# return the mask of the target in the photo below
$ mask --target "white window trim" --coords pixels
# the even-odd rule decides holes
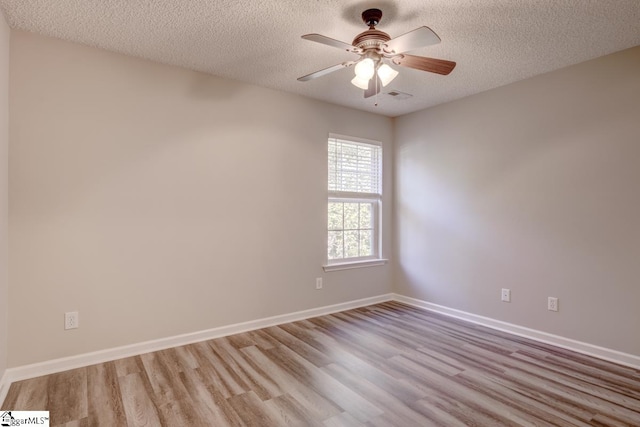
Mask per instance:
[[[385,265],[388,261],[388,259],[380,258],[375,258],[373,259],[363,260],[334,263],[323,266],[323,270],[326,272],[338,271],[343,270],[370,267]]]
[[[328,191],[325,212],[328,212],[328,203],[333,200],[338,201],[363,202],[373,202],[375,208],[374,229],[376,232],[374,236],[374,244],[376,247],[376,255],[367,257],[355,257],[344,259],[328,260],[327,245],[329,233],[327,226],[327,222],[325,219],[325,262],[322,267],[325,272],[337,271],[351,269],[385,265],[389,260],[382,257],[382,206],[383,190],[381,181],[380,186],[380,193],[369,193]],[[381,142],[367,139],[331,133],[328,139],[338,139],[356,143],[360,143],[377,146],[381,148],[382,159],[384,159],[384,150]],[[383,166],[383,162],[380,165],[380,172],[381,180],[384,175]]]

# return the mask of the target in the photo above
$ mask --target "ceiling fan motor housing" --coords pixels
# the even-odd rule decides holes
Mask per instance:
[[[364,32],[363,32],[356,36],[352,43],[355,46],[360,48],[364,50],[374,48],[378,48],[381,44],[385,43],[390,40],[390,36],[386,33],[375,29],[370,29]]]

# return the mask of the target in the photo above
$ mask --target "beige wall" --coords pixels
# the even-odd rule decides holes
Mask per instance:
[[[10,215],[10,306],[9,367],[185,333],[383,294],[391,291],[390,265],[323,274],[326,213],[326,138],[330,132],[381,140],[387,154],[386,171],[391,171],[392,123],[391,119],[90,48],[17,31],[12,34],[11,66]],[[385,181],[385,255],[390,251],[391,172]],[[80,329],[64,332],[63,312],[79,310]],[[315,277],[324,277],[324,290],[315,291]]]
[[[395,177],[396,256],[399,263],[395,279],[397,292],[431,302],[625,352],[640,356],[640,309],[640,61],[639,47],[399,118],[396,122]],[[560,298],[560,312],[552,313],[545,308],[548,295]],[[500,288],[512,289],[512,304],[500,303]]]
[[[396,170],[396,292],[432,302],[639,355],[640,343],[631,332],[640,325],[637,303],[640,298],[640,192],[639,104],[640,47],[396,119],[396,148],[393,152],[391,119],[14,30],[11,49],[9,234],[10,290],[0,270],[0,304],[9,305],[10,367],[382,294],[391,291],[391,266],[323,273],[326,164],[326,135],[331,132],[381,140],[385,144],[385,171]],[[390,257],[391,173],[385,174],[384,253]],[[81,328],[63,332],[64,311],[79,310]],[[0,369],[6,352],[6,324],[0,323]],[[560,297],[560,313],[546,311],[546,296]],[[498,301],[500,287],[512,288],[512,304]],[[0,203],[0,233],[7,223],[6,199]],[[316,292],[314,277],[324,277],[325,289]],[[8,29],[3,26],[2,46],[8,45]],[[7,184],[0,169],[0,197]]]
[[[8,333],[8,311],[9,307],[8,300],[8,177],[9,115],[8,111],[9,107],[9,45],[10,31],[3,15],[0,11],[0,377],[1,379],[7,365]]]

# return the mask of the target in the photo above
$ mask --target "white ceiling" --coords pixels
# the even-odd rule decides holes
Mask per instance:
[[[0,0],[0,4],[11,27],[182,67],[389,116],[398,116],[624,49],[640,45],[640,0],[400,0],[364,1],[311,0]],[[411,99],[399,100],[386,95],[379,95],[379,107],[374,106],[373,98],[364,100],[363,92],[350,84],[354,69],[348,68],[309,82],[298,82],[297,77],[354,58],[353,54],[301,39],[302,34],[317,33],[350,43],[356,35],[366,29],[360,18],[361,11],[373,7],[381,8],[384,16],[377,28],[394,37],[426,24],[442,38],[441,44],[410,52],[414,54],[455,61],[458,65],[448,77],[400,67],[400,74],[383,92],[395,90],[412,94]]]

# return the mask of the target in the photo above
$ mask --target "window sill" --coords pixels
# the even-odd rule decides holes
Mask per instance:
[[[387,263],[388,259],[371,259],[373,260],[368,260],[347,262],[324,265],[323,268],[325,272],[337,271],[349,269],[362,268],[368,267],[379,266],[383,265]]]

